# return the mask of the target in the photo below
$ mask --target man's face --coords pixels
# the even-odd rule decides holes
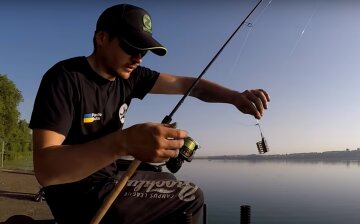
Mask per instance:
[[[128,45],[123,41],[122,41],[117,38],[107,35],[102,44],[100,53],[101,52],[103,60],[105,72],[110,75],[114,77],[118,76],[124,79],[128,79],[132,71],[142,62],[142,58],[146,53],[146,51],[140,51]]]

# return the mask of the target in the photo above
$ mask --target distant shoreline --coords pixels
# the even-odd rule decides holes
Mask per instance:
[[[241,155],[229,155],[207,156],[198,156],[193,158],[196,159],[219,160],[239,160],[262,161],[282,160],[301,161],[360,161],[360,149],[358,148],[357,150],[333,151],[321,152],[299,153],[286,154],[268,155],[264,154],[260,155],[261,154]]]

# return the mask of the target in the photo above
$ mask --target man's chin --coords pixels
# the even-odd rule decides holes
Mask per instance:
[[[114,77],[119,77],[123,79],[128,79],[130,77],[131,71],[125,70],[121,69],[123,70],[113,70],[113,72],[112,73]]]
[[[124,79],[128,79],[130,76],[131,72],[129,71],[122,71],[118,73],[118,77],[119,76]]]

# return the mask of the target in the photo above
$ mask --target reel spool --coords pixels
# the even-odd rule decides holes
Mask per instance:
[[[188,137],[184,139],[184,144],[179,150],[179,155],[175,158],[171,158],[166,162],[166,166],[170,172],[171,171],[172,173],[176,173],[181,167],[184,161],[191,162],[195,153],[195,151],[199,148],[200,148],[199,144],[193,139],[190,137]]]

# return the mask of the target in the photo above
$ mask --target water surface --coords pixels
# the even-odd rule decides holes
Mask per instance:
[[[251,223],[283,224],[326,223],[360,223],[360,166],[359,162],[318,163],[290,162],[281,161],[275,162],[263,162],[207,160],[194,160],[190,163],[185,162],[176,176],[180,179],[192,180],[203,189],[208,210],[208,223],[240,223],[240,205],[251,205]]]

